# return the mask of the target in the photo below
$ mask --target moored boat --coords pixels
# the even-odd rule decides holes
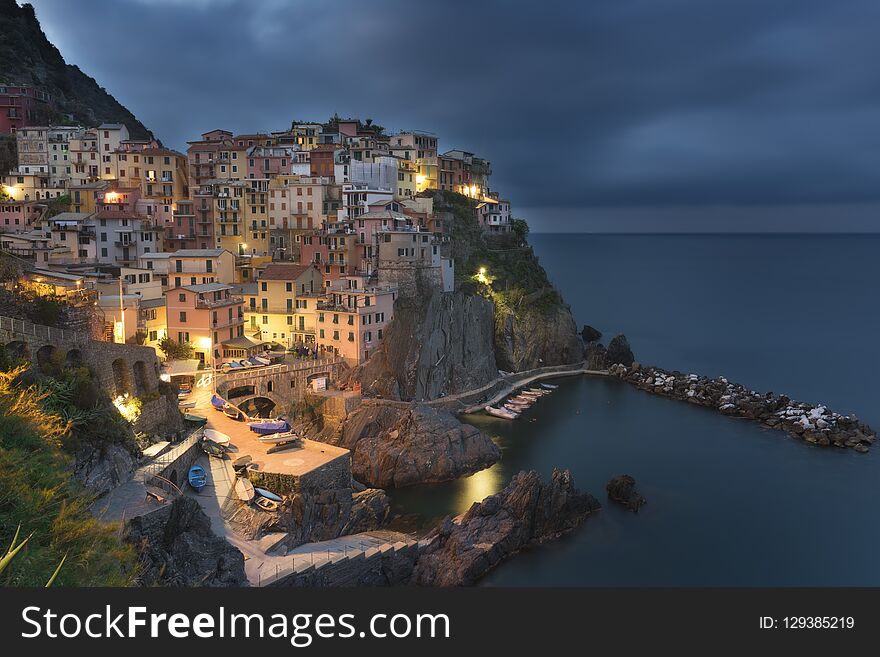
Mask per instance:
[[[191,422],[195,423],[201,426],[207,423],[207,418],[199,413],[187,412],[183,414],[185,420]]]
[[[542,388],[529,388],[524,392],[528,392],[539,396],[543,396],[549,394],[549,391],[541,389]]]
[[[268,435],[278,433],[285,432],[290,430],[290,426],[288,422],[284,420],[260,420],[262,421],[249,422],[248,425],[250,430],[258,434]]]
[[[225,447],[225,446],[229,445],[231,439],[228,435],[219,431],[212,429],[204,429],[204,438]]]
[[[253,484],[248,479],[239,477],[236,481],[234,488],[236,496],[243,501],[248,502],[254,499],[255,495],[255,490]]]
[[[188,472],[188,481],[190,485],[196,492],[200,492],[206,485],[207,481],[207,474],[204,468],[199,465],[193,465]]]
[[[298,440],[298,435],[292,431],[288,431],[286,432],[279,432],[267,435],[259,435],[258,440],[264,444],[276,444]]]
[[[223,411],[225,406],[227,405],[227,402],[215,394],[211,398],[210,403],[215,409],[219,411]]]
[[[235,459],[232,464],[233,468],[236,472],[247,469],[252,462],[252,457],[249,455],[244,455],[240,457]]]
[[[216,443],[208,439],[204,439],[201,443],[202,450],[210,456],[218,458],[224,458],[227,450],[224,446]]]
[[[518,395],[510,398],[510,402],[511,401],[515,403],[519,403],[525,406],[531,406],[537,399],[533,397],[527,397],[522,395]]]
[[[519,417],[518,413],[507,410],[508,409],[494,407],[490,405],[488,405],[483,408],[487,413],[493,416],[505,419],[515,419]]]
[[[523,406],[507,403],[503,405],[503,408],[514,413],[520,414],[528,408]]]
[[[282,497],[266,489],[262,488],[255,487],[254,489],[257,494],[264,498],[266,498],[276,502],[282,502]]]
[[[241,413],[237,408],[232,405],[227,403],[223,408],[223,412],[226,416],[236,420],[241,420]]]
[[[274,512],[278,510],[278,502],[269,499],[264,497],[256,497],[254,500],[254,504],[264,511]]]
[[[554,390],[558,388],[560,386],[553,384],[545,383],[541,383],[540,386],[545,389],[550,390]]]
[[[186,409],[193,408],[197,405],[195,401],[188,401],[186,402],[179,402],[178,405],[179,409]]]

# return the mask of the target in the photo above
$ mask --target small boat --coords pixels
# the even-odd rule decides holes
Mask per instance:
[[[188,472],[188,480],[189,484],[196,492],[200,492],[206,485],[207,481],[207,474],[204,468],[199,465],[193,465]]]
[[[227,403],[223,408],[223,412],[226,416],[236,420],[241,420],[241,414],[239,410],[232,405]]]
[[[207,418],[199,413],[188,412],[184,414],[184,420],[195,423],[201,426],[207,424]]]
[[[250,430],[258,434],[266,435],[289,431],[291,427],[287,421],[278,419],[279,420],[265,420],[248,423]]]
[[[522,395],[518,395],[510,398],[509,401],[527,406],[531,406],[536,400],[536,398],[523,396]]]
[[[549,394],[550,394],[549,391],[541,389],[542,388],[530,388],[525,391],[535,394],[539,396],[543,396]]]
[[[232,465],[235,472],[247,469],[252,462],[252,457],[249,455],[244,455],[234,460]]]
[[[540,386],[545,389],[550,390],[554,390],[558,388],[560,386],[553,384],[545,383],[541,383]]]
[[[285,432],[281,432],[267,435],[259,435],[258,440],[264,444],[276,444],[298,440],[298,435],[292,431]]]
[[[184,392],[179,392],[177,396],[178,400],[178,401],[182,401],[186,399],[190,394],[191,396],[191,391],[188,391]]]
[[[231,439],[228,435],[213,429],[204,429],[204,439],[215,443],[225,447],[225,446],[229,445]]]
[[[528,408],[512,404],[504,404],[503,408],[514,413],[520,414]]]
[[[519,393],[519,396],[524,397],[530,400],[534,401],[543,395],[529,391],[530,390],[524,390]]]
[[[298,437],[293,439],[284,441],[273,445],[266,450],[267,454],[272,454],[289,449],[300,444],[300,440]]]
[[[503,408],[497,408],[489,405],[485,406],[485,411],[489,414],[493,416],[505,419],[515,419],[519,417],[519,414],[508,410]]]
[[[178,406],[181,409],[188,409],[193,408],[197,405],[195,401],[179,401]]]
[[[278,502],[282,502],[282,497],[265,489],[255,487],[255,492],[262,497]]]
[[[259,356],[253,356],[252,355],[251,360],[256,362],[262,365],[270,365],[272,360],[268,360],[270,359]]]
[[[207,439],[206,439],[201,442],[201,446],[207,455],[219,458],[224,458],[227,450],[224,446]]]
[[[254,499],[254,504],[261,509],[265,511],[273,512],[278,511],[278,502],[268,499],[264,497],[258,497]]]
[[[227,404],[227,402],[215,394],[212,396],[210,401],[213,407],[217,410],[222,411]]]
[[[245,478],[238,478],[234,486],[235,495],[242,501],[248,502],[254,499],[255,495],[255,490],[251,482]]]

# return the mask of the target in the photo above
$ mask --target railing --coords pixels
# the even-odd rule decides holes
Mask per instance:
[[[254,376],[264,376],[288,373],[289,372],[298,372],[311,369],[321,369],[331,366],[343,363],[345,358],[337,357],[331,358],[322,358],[302,361],[303,364],[291,364],[287,363],[250,368],[242,370],[227,370],[218,372],[218,375],[225,377],[222,381],[236,381],[250,378]]]
[[[167,490],[166,485],[152,481],[158,477],[160,472],[183,455],[188,450],[201,440],[202,436],[202,431],[198,430],[182,442],[163,454],[157,457],[148,465],[141,470],[142,479],[143,485],[157,485],[161,488]]]
[[[42,337],[49,341],[53,340],[71,340],[75,338],[75,333],[61,329],[46,326],[38,325],[26,321],[3,316],[0,316],[0,330],[5,330],[23,335]]]

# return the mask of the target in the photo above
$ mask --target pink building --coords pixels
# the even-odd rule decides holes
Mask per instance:
[[[326,228],[309,235],[303,235],[300,250],[300,263],[305,264],[311,263],[316,265],[323,275],[325,287],[330,287],[332,283],[347,276],[355,274],[359,263],[357,238],[350,226],[350,222],[334,222],[327,224]]]
[[[217,365],[227,352],[234,352],[240,348],[239,341],[244,335],[244,322],[243,297],[234,295],[232,286],[219,283],[182,286],[170,289],[165,294],[168,337],[181,343],[189,343],[193,346],[195,357],[208,365]]]
[[[35,221],[41,217],[42,213],[46,206],[44,204],[34,201],[10,201],[0,201],[0,232],[29,232]]]
[[[336,281],[328,292],[327,301],[317,304],[316,341],[319,348],[344,358],[352,365],[362,363],[368,359],[383,338],[388,323],[393,317],[394,302],[397,295],[397,288],[390,286],[363,286],[362,280],[356,277],[348,277]]]
[[[288,175],[293,173],[293,166],[295,158],[295,150],[290,147],[273,147],[253,146],[247,150],[247,178],[268,179],[273,178],[279,175]]]

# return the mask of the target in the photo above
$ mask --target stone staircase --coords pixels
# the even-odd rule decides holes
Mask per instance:
[[[424,543],[405,535],[400,535],[401,540],[393,540],[334,551],[313,551],[293,554],[283,558],[284,565],[274,564],[274,571],[270,565],[269,573],[261,573],[257,582],[250,582],[258,586],[291,586],[298,582],[319,582],[323,586],[357,586],[362,576],[374,567],[378,567],[383,558],[415,560],[418,552]]]

